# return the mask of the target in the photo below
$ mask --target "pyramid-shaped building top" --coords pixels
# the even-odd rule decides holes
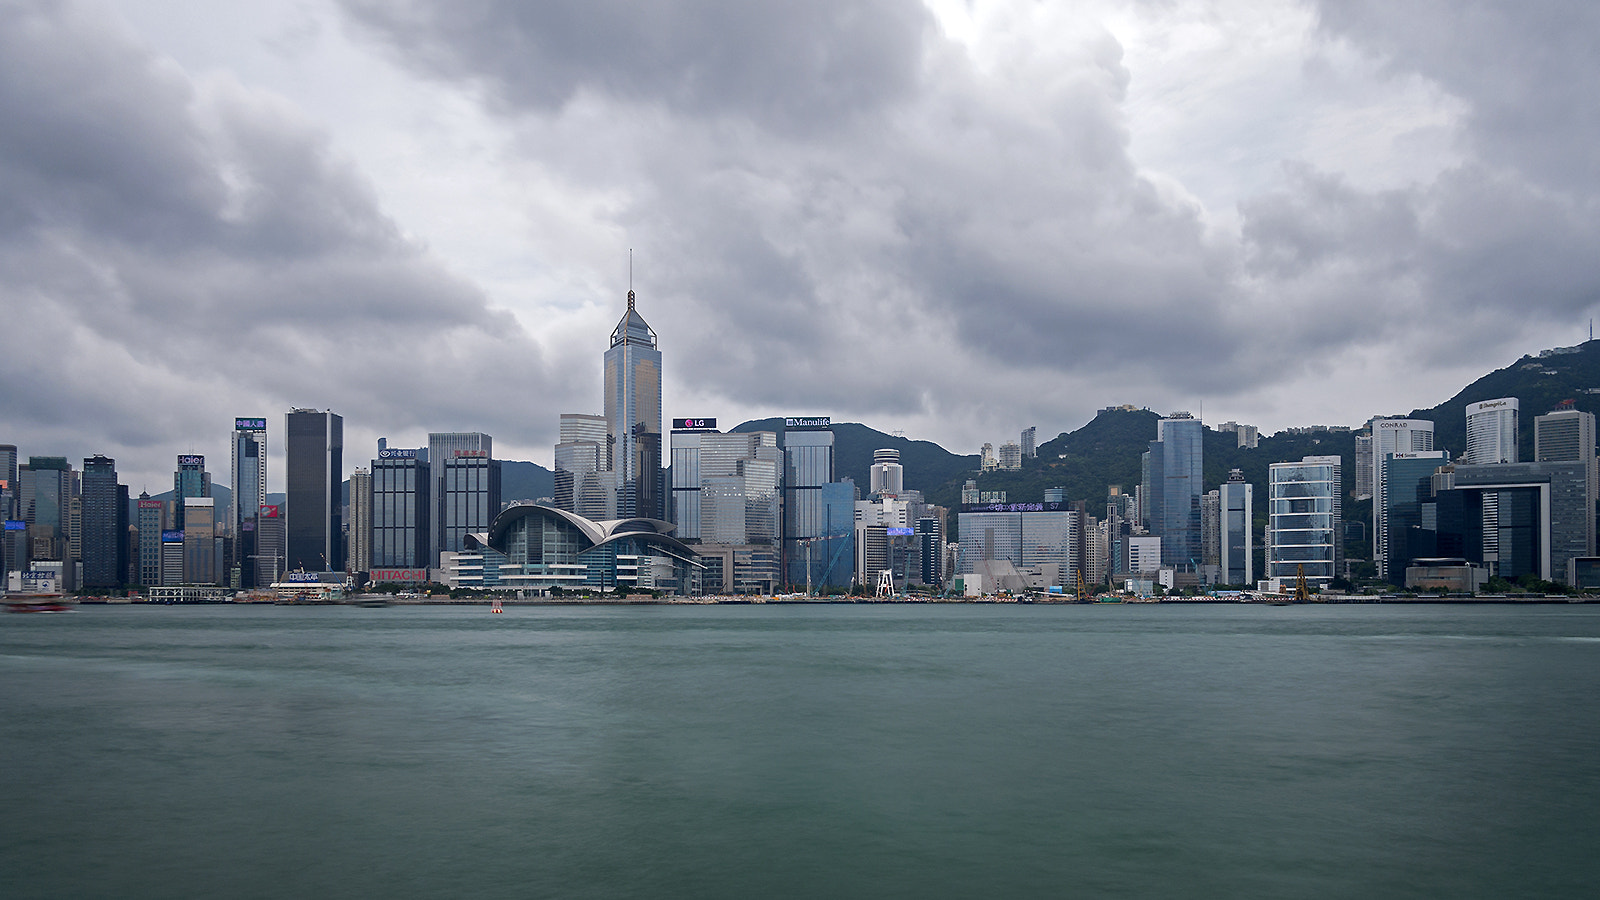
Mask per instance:
[[[614,329],[611,338],[611,346],[627,343],[640,343],[652,348],[656,347],[656,334],[635,309],[635,294],[631,289],[627,296],[627,310]]]

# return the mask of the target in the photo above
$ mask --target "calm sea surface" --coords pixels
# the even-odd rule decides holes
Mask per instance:
[[[1487,607],[917,606],[747,607],[453,608],[85,607],[67,615],[0,617],[0,897],[1315,897],[1595,897],[1600,890],[1600,606]]]

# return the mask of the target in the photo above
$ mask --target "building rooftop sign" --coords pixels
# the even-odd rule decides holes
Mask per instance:
[[[831,417],[791,417],[785,419],[785,429],[818,429],[831,427]]]

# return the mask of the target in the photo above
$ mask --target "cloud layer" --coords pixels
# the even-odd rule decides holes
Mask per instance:
[[[941,441],[961,452],[1037,423],[1046,432],[1077,427],[1098,407],[1127,401],[1282,427],[1407,410],[1527,351],[1578,340],[1599,299],[1600,164],[1592,153],[1600,116],[1583,95],[1599,64],[1581,43],[1600,15],[1583,6],[1222,3],[1200,16],[1163,4],[819,2],[514,3],[341,2],[323,10],[344,65],[466,102],[505,195],[466,199],[448,218],[517,221],[500,239],[539,261],[525,292],[466,261],[441,220],[418,216],[404,180],[375,174],[384,156],[318,111],[317,98],[229,71],[194,71],[153,48],[161,41],[67,3],[0,4],[0,290],[10,323],[5,365],[4,439],[30,452],[102,452],[164,459],[235,414],[275,414],[293,404],[336,408],[360,436],[478,428],[534,459],[553,441],[557,413],[599,410],[598,358],[626,287],[618,259],[637,248],[641,309],[663,338],[668,415],[830,414]],[[395,127],[385,139],[416,149],[430,139]]]

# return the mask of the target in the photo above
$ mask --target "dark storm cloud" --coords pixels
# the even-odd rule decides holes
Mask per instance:
[[[896,2],[850,4],[851,26],[834,6],[744,5],[737,28],[724,27],[720,5],[689,2],[660,7],[640,21],[614,22],[611,6],[575,18],[568,7],[503,4],[383,6],[355,3],[356,15],[402,59],[424,71],[485,85],[523,131],[528,152],[572,181],[625,196],[615,216],[650,273],[642,306],[697,323],[680,334],[656,319],[664,341],[678,340],[672,376],[750,404],[819,405],[860,416],[929,414],[1027,370],[1116,374],[1131,359],[1128,342],[1183,335],[1140,373],[1166,367],[1225,390],[1255,358],[1225,336],[1239,324],[1228,306],[1234,263],[1227,251],[1208,244],[1198,208],[1146,182],[1130,158],[1122,108],[1129,80],[1118,43],[1105,34],[1063,52],[981,68],[928,25],[924,11]],[[1016,402],[1060,410],[1045,391]],[[827,141],[792,139],[797,121]],[[565,114],[581,97],[605,111]],[[1195,375],[1196,365],[1214,365],[1217,376]]]
[[[399,234],[362,178],[334,156],[326,139],[281,101],[225,82],[198,86],[117,31],[66,3],[0,4],[0,203],[0,304],[7,310],[3,439],[30,454],[115,454],[123,471],[159,471],[182,449],[218,454],[232,414],[277,414],[293,404],[336,409],[358,435],[369,429],[425,429],[447,419],[509,436],[523,428],[520,411],[463,385],[482,383],[486,375],[535,386],[542,376],[538,351],[507,314],[490,310],[476,289],[449,274]]]
[[[687,113],[742,116],[786,132],[807,132],[841,118],[872,111],[913,91],[918,75],[922,35],[931,25],[926,10],[914,0],[815,0],[803,4],[778,0],[680,0],[643,4],[621,0],[562,0],[530,4],[508,0],[464,0],[448,3],[344,0],[352,14],[394,43],[408,62],[440,75],[482,83],[497,103],[510,108],[558,109],[582,91],[599,91],[636,102],[659,103]]]

